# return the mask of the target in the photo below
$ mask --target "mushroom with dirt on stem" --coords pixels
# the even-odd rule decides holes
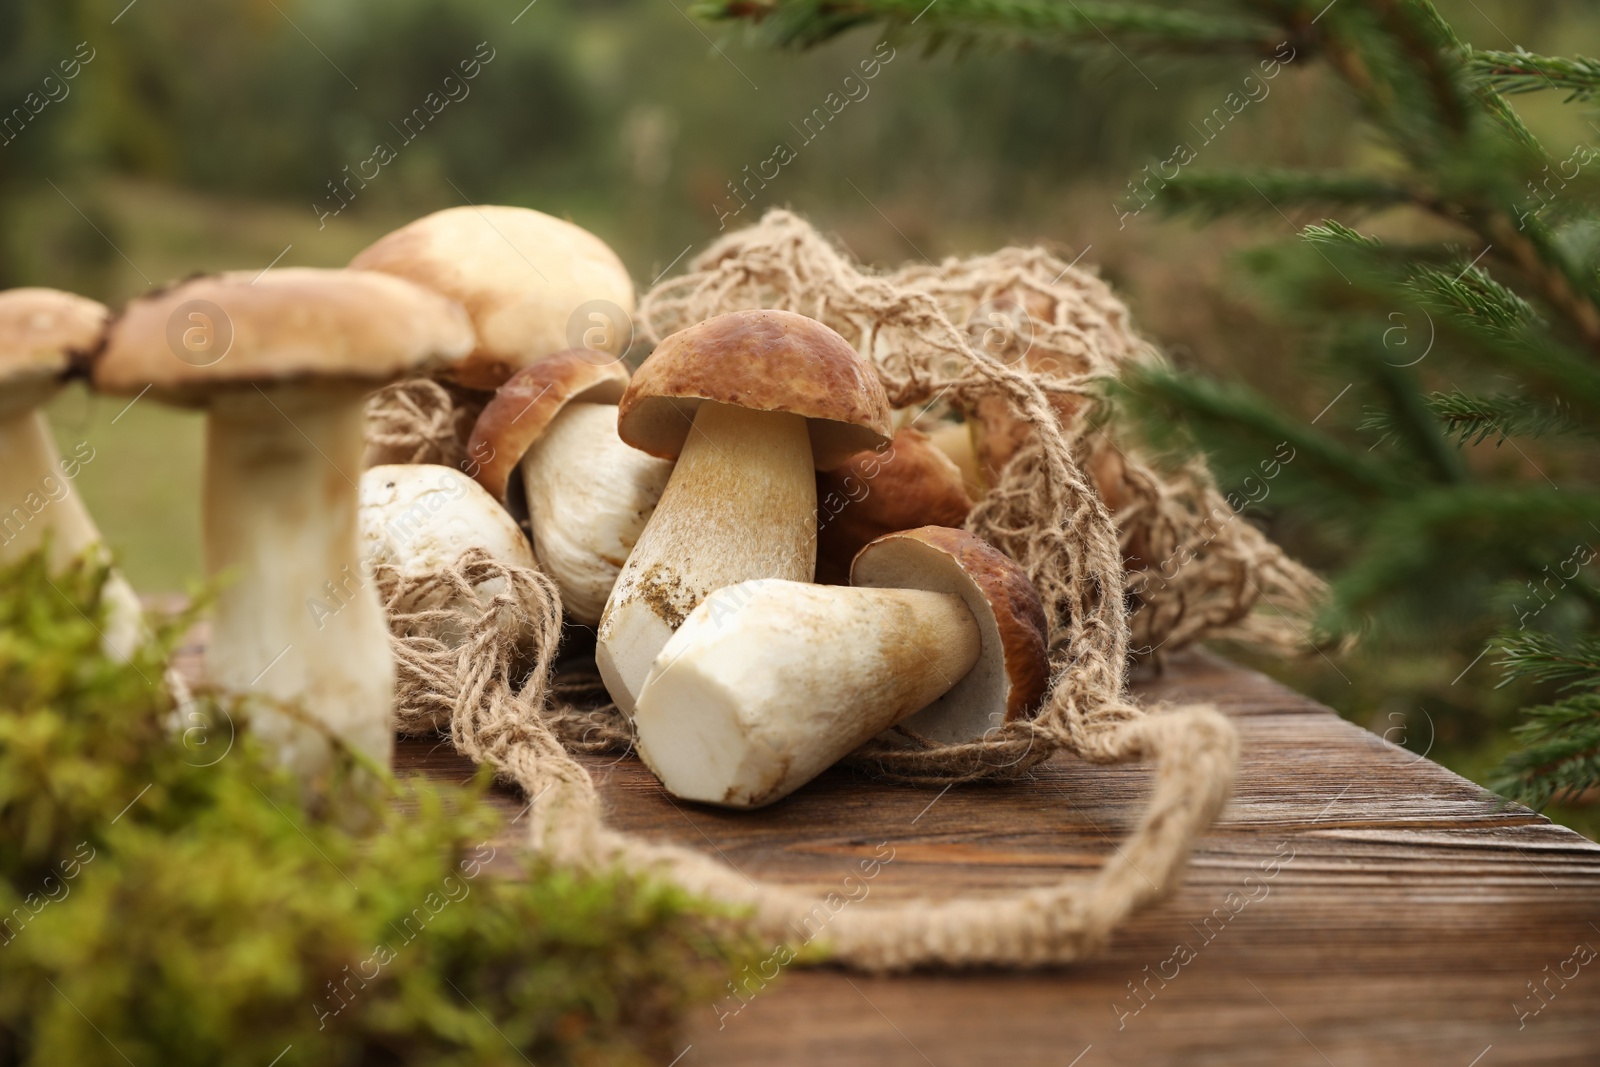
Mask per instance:
[[[326,616],[314,608],[328,581],[338,585],[360,575],[358,492],[365,394],[379,384],[461,358],[475,343],[467,315],[456,303],[399,278],[370,272],[288,268],[200,277],[132,302],[112,326],[91,371],[97,389],[133,395],[146,390],[167,403],[207,409],[203,513],[206,571],[221,581],[206,658],[208,683],[229,693],[262,695],[280,702],[255,714],[252,729],[305,784],[315,789],[333,766],[331,737],[387,768],[393,747],[392,706],[395,673],[386,622],[371,583],[357,587],[337,612]]]
[[[626,445],[617,434],[618,403],[630,379],[624,365],[590,350],[576,349],[556,353],[516,373],[499,388],[478,419],[469,441],[469,455],[482,458],[476,465],[476,481],[515,514],[525,510],[540,567],[557,582],[566,614],[573,621],[590,627],[598,623],[618,574],[660,498],[673,464]]]
[[[930,527],[883,537],[861,551],[852,587],[819,586],[781,580],[755,580],[719,590],[706,599],[668,641],[641,691],[634,718],[640,755],[671,794],[686,799],[737,808],[758,807],[786,796],[877,734],[902,722],[922,718],[928,731],[945,739],[972,739],[1005,721],[1029,715],[1042,699],[1048,676],[1044,611],[1021,569],[973,534]]]
[[[42,406],[62,388],[75,355],[92,349],[100,341],[110,312],[98,302],[70,293],[44,288],[19,288],[0,293],[0,563],[11,563],[49,543],[48,568],[55,574],[83,557],[96,564],[107,562],[103,538],[72,483],[84,464],[93,460],[95,449],[85,441],[70,457],[61,457]],[[111,568],[101,590],[105,611],[102,645],[107,654],[121,661],[130,658],[141,640],[142,610],[136,593],[118,571]]]
[[[618,433],[631,447],[677,462],[655,511],[618,576],[598,627],[596,658],[601,677],[617,706],[629,715],[652,663],[674,630],[715,589],[760,577],[811,582],[816,568],[816,469],[827,469],[889,439],[891,410],[874,369],[839,335],[816,320],[790,312],[767,310],[724,314],[666,337],[637,371],[619,405]]]

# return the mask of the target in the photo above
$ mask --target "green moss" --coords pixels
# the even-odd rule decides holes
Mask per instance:
[[[228,719],[245,711],[208,704],[178,713],[161,684],[165,658],[189,620],[169,620],[128,665],[101,656],[95,624],[102,575],[85,571],[49,577],[36,558],[0,572],[0,988],[0,1064],[267,1065],[290,1047],[281,1064],[631,1064],[671,1060],[674,1025],[686,1006],[709,1002],[753,953],[734,916],[667,886],[619,873],[580,874],[493,850],[499,817],[480,799],[487,779],[468,789],[405,781],[369,811],[328,810],[314,815],[241,730],[228,746]],[[358,836],[339,827],[364,823],[372,828]]]

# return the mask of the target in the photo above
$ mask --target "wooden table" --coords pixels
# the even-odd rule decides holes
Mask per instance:
[[[1113,1065],[1449,1065],[1449,1067],[1600,1063],[1600,847],[1340,718],[1264,677],[1199,651],[1170,659],[1165,674],[1139,683],[1141,699],[1211,700],[1236,721],[1244,744],[1236,791],[1217,826],[1199,844],[1180,892],[1132,920],[1093,963],[1040,972],[977,971],[874,978],[838,969],[793,969],[744,1003],[731,997],[690,1014],[678,1066],[806,1064],[873,1067],[986,1064]],[[1099,768],[1058,756],[1018,783],[923,790],[878,783],[847,771],[833,771],[783,802],[755,813],[733,813],[672,801],[634,757],[588,760],[618,828],[716,853],[748,876],[833,892],[861,858],[894,853],[866,888],[870,901],[1010,890],[1071,876],[1087,878],[1134,825],[1148,792],[1149,770],[1140,766]],[[460,780],[472,769],[446,747],[412,740],[400,746],[401,769]],[[495,802],[514,813],[525,801],[506,791]]]

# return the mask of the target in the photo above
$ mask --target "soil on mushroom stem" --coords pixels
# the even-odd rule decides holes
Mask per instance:
[[[672,630],[678,629],[696,605],[690,591],[681,580],[677,571],[662,564],[655,564],[641,576],[637,587],[638,595]]]

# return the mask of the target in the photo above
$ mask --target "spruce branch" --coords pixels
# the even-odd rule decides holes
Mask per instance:
[[[1443,424],[1446,435],[1460,446],[1480,444],[1493,437],[1497,446],[1513,438],[1537,438],[1552,435],[1586,432],[1565,409],[1521,394],[1474,395],[1458,389],[1449,392],[1432,392],[1425,400],[1430,414]],[[1386,436],[1396,432],[1397,424],[1389,410],[1369,407],[1360,429]]]
[[[1551,307],[1566,318],[1578,335],[1595,354],[1600,355],[1600,303],[1594,274],[1578,265],[1539,222],[1517,223],[1515,209],[1491,210],[1481,221],[1468,221],[1494,247],[1496,257],[1513,265],[1525,273]]]
[[[1499,635],[1502,657],[1499,663],[1505,673],[1500,688],[1522,678],[1544,684],[1555,684],[1562,693],[1578,688],[1600,688],[1600,638],[1592,637],[1565,643],[1551,634],[1535,631],[1507,631]]]
[[[1341,492],[1369,499],[1400,491],[1393,471],[1346,446],[1305,421],[1288,416],[1269,400],[1243,384],[1223,382],[1161,366],[1135,367],[1111,387],[1113,395],[1132,414],[1153,445],[1162,448],[1180,448],[1189,443],[1188,436],[1198,437],[1214,451],[1227,446],[1254,459],[1271,455],[1281,441],[1295,451],[1297,470],[1315,466],[1318,479],[1337,484]]]
[[[1489,783],[1492,789],[1539,810],[1558,799],[1572,798],[1600,784],[1600,695],[1592,693],[1526,709],[1524,722],[1513,729],[1513,736],[1525,746],[1505,759]]]
[[[1510,163],[1515,148],[1528,160],[1537,157],[1537,143],[1496,94],[1470,86],[1468,52],[1428,0],[1367,0],[1333,22],[1322,49],[1372,121],[1411,163],[1420,191],[1414,202],[1440,217],[1474,231],[1497,258],[1522,270],[1553,308],[1568,320],[1589,348],[1600,355],[1600,290],[1594,276],[1574,262],[1539,223],[1519,214],[1515,186],[1496,181],[1491,173],[1480,177],[1475,191],[1451,170],[1466,171],[1479,156]],[[1512,135],[1512,145],[1486,142],[1478,126],[1461,118],[1469,102],[1484,108]],[[1382,26],[1387,33],[1362,32],[1369,17]],[[1438,121],[1430,126],[1422,111],[1431,111]]]
[[[1269,22],[1234,15],[1203,13],[1153,5],[1086,0],[1060,4],[1051,0],[841,0],[703,0],[692,7],[691,14],[713,21],[746,21],[757,24],[759,39],[781,47],[811,47],[864,24],[883,23],[891,27],[915,27],[933,49],[944,43],[988,42],[1013,46],[1027,44],[1055,47],[1116,42],[1126,47],[1212,54],[1224,50],[1269,55],[1284,38]]]
[[[1579,56],[1569,58],[1538,55],[1524,51],[1477,50],[1471,54],[1468,69],[1474,78],[1497,93],[1512,95],[1551,89],[1567,92],[1566,102],[1593,99],[1600,95],[1600,60]]]
[[[1435,477],[1441,482],[1459,485],[1470,481],[1469,473],[1457,450],[1451,448],[1439,421],[1432,415],[1418,386],[1412,368],[1397,365],[1377,354],[1382,348],[1368,346],[1366,362],[1371,378],[1396,419],[1396,432],[1432,470]]]
[[[1451,392],[1433,392],[1428,399],[1429,409],[1445,424],[1448,433],[1462,444],[1479,444],[1493,436],[1498,445],[1514,437],[1535,438],[1549,435],[1572,433],[1581,429],[1564,410],[1521,395],[1502,394],[1476,397],[1456,389]]]
[[[1335,604],[1347,614],[1387,606],[1407,606],[1420,618],[1427,618],[1432,641],[1440,629],[1460,629],[1465,622],[1488,617],[1486,606],[1495,582],[1539,572],[1538,559],[1558,558],[1600,518],[1600,499],[1588,494],[1545,488],[1475,484],[1427,486],[1424,482],[1392,494],[1362,517],[1360,549],[1333,581]],[[1565,588],[1587,604],[1593,591],[1585,584],[1569,583]],[[1461,607],[1443,607],[1466,598]]]
[[[1543,331],[1489,332],[1474,322],[1441,316],[1437,322],[1439,342],[1450,346],[1454,353],[1483,371],[1515,377],[1529,396],[1547,406],[1571,411],[1575,419],[1600,421],[1600,367],[1582,352],[1562,344]]]
[[[1333,219],[1327,219],[1319,224],[1312,224],[1303,228],[1300,235],[1303,239],[1315,245],[1320,245],[1369,250],[1381,248],[1383,243],[1377,238],[1363,234]]]
[[[1409,287],[1421,297],[1424,304],[1438,311],[1460,315],[1488,329],[1510,331],[1526,326],[1536,319],[1535,311],[1528,302],[1477,266],[1468,265],[1455,274],[1435,268],[1421,269],[1414,274]]]
[[[1403,186],[1387,180],[1355,174],[1309,172],[1278,169],[1247,173],[1205,172],[1180,175],[1166,184],[1160,194],[1160,204],[1171,212],[1192,211],[1206,217],[1310,207],[1342,207],[1371,211],[1413,201],[1413,194]]]
[[[1469,129],[1469,96],[1460,76],[1466,50],[1449,25],[1438,13],[1431,0],[1368,0],[1400,52],[1409,62],[1395,68],[1391,75],[1396,82],[1419,76],[1434,107],[1434,118],[1457,138]],[[1376,47],[1382,39],[1372,41]]]

